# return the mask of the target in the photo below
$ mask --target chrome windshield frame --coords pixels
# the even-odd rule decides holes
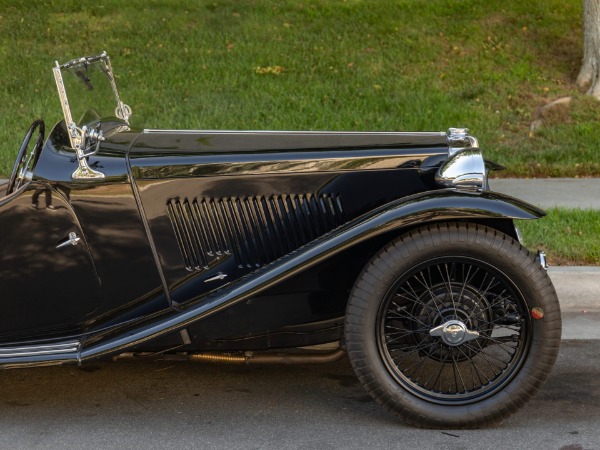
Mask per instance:
[[[103,178],[104,174],[89,167],[87,159],[98,151],[100,143],[104,138],[99,125],[88,129],[87,125],[78,126],[73,117],[62,74],[63,69],[67,70],[81,66],[86,67],[99,61],[101,70],[106,76],[110,84],[113,95],[116,102],[115,115],[129,125],[129,119],[131,115],[131,108],[122,102],[117,89],[110,59],[105,51],[99,55],[77,58],[60,65],[56,60],[53,71],[71,146],[76,151],[78,162],[78,168],[72,175],[72,179],[88,179]]]
[[[69,131],[69,136],[72,148],[76,148],[83,145],[85,138],[82,134],[82,130],[78,127],[73,118],[62,74],[62,69],[70,69],[79,65],[87,65],[99,62],[103,63],[103,71],[106,75],[111,87],[116,102],[115,115],[119,118],[123,120],[129,125],[129,119],[131,116],[131,108],[122,102],[116,84],[110,58],[104,50],[100,55],[90,56],[73,59],[63,64],[59,64],[56,60],[53,71],[56,84],[66,125]]]

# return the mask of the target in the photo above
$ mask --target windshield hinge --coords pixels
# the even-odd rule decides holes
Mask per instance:
[[[105,140],[99,127],[99,124],[96,128],[89,129],[85,126],[79,128],[72,122],[69,127],[71,133],[77,134],[73,140],[75,143],[75,147],[78,163],[78,167],[71,176],[73,180],[97,179],[105,177],[104,173],[91,168],[88,163],[87,158],[97,153],[100,147],[100,143]]]

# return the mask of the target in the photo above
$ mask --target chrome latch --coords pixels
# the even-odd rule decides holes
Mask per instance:
[[[67,239],[56,246],[57,249],[68,246],[69,245],[76,246],[80,240],[80,239],[75,232],[70,232]]]
[[[205,283],[218,280],[222,280],[226,278],[227,276],[227,274],[220,272],[218,274],[212,277],[208,278],[204,280]]]

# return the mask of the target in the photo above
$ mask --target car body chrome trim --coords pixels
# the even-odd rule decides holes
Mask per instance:
[[[156,133],[167,134],[171,133],[182,134],[207,134],[220,135],[224,134],[257,135],[287,134],[296,136],[309,135],[341,135],[358,136],[362,135],[367,136],[379,135],[398,136],[406,135],[437,136],[445,136],[446,132],[382,132],[374,131],[364,132],[358,131],[354,132],[348,131],[296,131],[274,130],[212,130],[190,129],[186,130],[166,129],[144,129],[143,133],[147,134]]]
[[[486,184],[486,170],[484,161],[481,152],[478,148],[466,148],[457,153],[453,154],[437,171],[435,179],[437,183],[444,187],[475,191],[482,191]]]
[[[69,353],[75,353],[79,351],[81,344],[79,341],[72,341],[70,342],[51,344],[13,347],[0,347],[0,360],[3,359],[19,357],[42,356],[55,355]]]
[[[469,134],[469,129],[465,128],[449,128],[447,132],[447,136],[449,148],[449,157],[467,148],[479,148],[479,144],[477,138]]]
[[[213,281],[222,280],[226,278],[227,276],[227,274],[223,273],[220,272],[219,274],[212,277],[208,278],[204,280],[205,283]]]

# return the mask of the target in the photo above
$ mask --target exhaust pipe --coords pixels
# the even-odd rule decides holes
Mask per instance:
[[[159,360],[180,361],[189,361],[199,363],[208,363],[242,365],[288,365],[311,364],[325,364],[335,362],[342,359],[347,353],[341,348],[329,352],[297,353],[286,354],[276,353],[256,353],[249,351],[239,354],[208,352],[185,354],[185,353],[160,355],[152,354],[138,354],[131,352],[123,353],[112,358],[113,361],[150,358]]]

